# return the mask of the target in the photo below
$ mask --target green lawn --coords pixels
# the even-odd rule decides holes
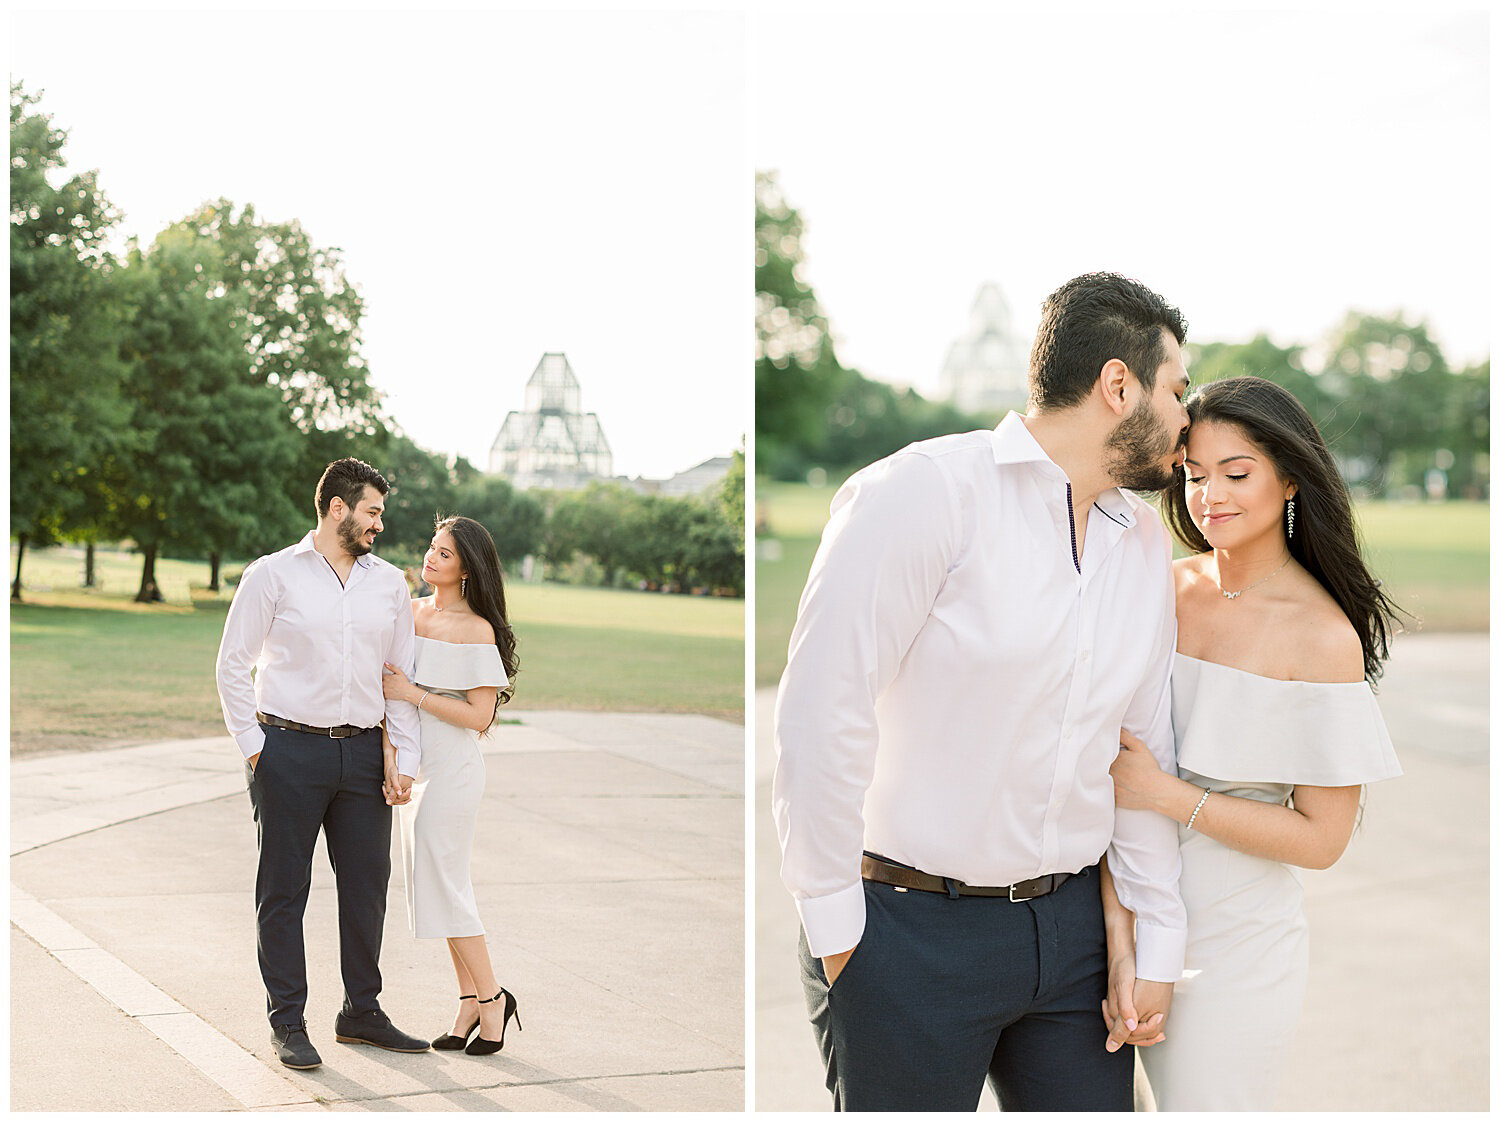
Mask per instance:
[[[158,564],[158,579],[168,603],[142,606],[130,601],[139,583],[139,558],[100,551],[97,564],[104,590],[80,590],[81,552],[56,549],[28,552],[23,567],[23,604],[11,606],[11,724],[14,753],[210,735],[224,731],[212,671],[231,589],[215,597],[201,589],[209,574],[206,564],[164,560]],[[516,583],[507,587],[508,608],[517,634],[521,666],[515,699],[501,714],[524,719],[524,710],[553,708],[697,712],[743,721],[744,601]]]
[[[1397,604],[1418,618],[1408,629],[1434,632],[1487,630],[1489,625],[1489,510],[1487,502],[1454,502],[1439,504],[1367,503],[1356,510],[1370,565]],[[757,541],[755,580],[756,685],[775,685],[782,670],[798,602],[836,486],[814,487],[756,480],[757,512],[765,527]]]
[[[1481,502],[1453,502],[1437,504],[1367,503],[1356,510],[1371,567],[1399,606],[1416,616],[1419,622],[1409,624],[1409,629],[1429,631],[1486,631],[1489,626],[1489,506]]]
[[[755,591],[755,684],[772,685],[778,680],[784,664],[797,606],[837,485],[818,487],[756,480],[757,516],[765,525],[756,542]]]

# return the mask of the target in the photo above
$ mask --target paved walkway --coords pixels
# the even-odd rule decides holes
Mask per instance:
[[[1295,1057],[1279,1099],[1281,1110],[1485,1111],[1489,1104],[1489,659],[1487,635],[1414,636],[1398,638],[1379,697],[1405,774],[1398,780],[1370,786],[1361,828],[1334,869],[1304,874],[1312,947],[1311,977]],[[830,1104],[796,974],[796,912],[778,877],[779,853],[769,809],[772,690],[761,690],[756,699],[755,853],[756,933],[755,1103],[758,1110],[826,1110]],[[982,1107],[997,1109],[987,1089]]]
[[[309,1029],[324,1065],[310,1073],[287,1070],[273,1057],[256,963],[253,906],[255,835],[238,752],[227,736],[18,761],[11,768],[11,1109],[16,1110],[741,1110],[744,1102],[744,728],[700,716],[519,711],[522,724],[499,726],[484,749],[489,775],[474,863],[476,889],[497,974],[518,997],[525,1031],[511,1024],[503,1053],[483,1058],[448,1052],[407,1055],[333,1042],[332,1022],[340,1000],[334,886],[320,842],[306,924],[310,980]],[[409,936],[398,860],[392,881],[383,957],[385,1010],[405,1030],[430,1038],[448,1030],[456,992],[445,944]]]

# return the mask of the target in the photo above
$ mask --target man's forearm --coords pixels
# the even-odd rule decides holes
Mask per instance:
[[[1135,914],[1121,904],[1109,870],[1107,855],[1101,858],[1099,865],[1101,891],[1107,951],[1111,960],[1127,954],[1133,959],[1135,951]]]

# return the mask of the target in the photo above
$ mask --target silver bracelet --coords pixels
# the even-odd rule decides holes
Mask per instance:
[[[1203,796],[1199,800],[1186,825],[1187,829],[1192,830],[1194,822],[1199,812],[1202,808],[1208,797],[1211,792],[1209,788],[1204,788]]]
[[[423,704],[432,691],[424,691],[424,694],[417,704],[416,708],[420,710]]]

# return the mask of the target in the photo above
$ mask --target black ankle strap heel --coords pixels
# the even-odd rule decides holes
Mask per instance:
[[[510,1019],[514,1016],[517,1022],[518,1030],[523,1030],[515,997],[503,988],[491,999],[478,999],[480,1004],[487,1004],[499,1000],[503,996],[505,1000],[501,1035],[499,1041],[493,1041],[478,1035],[465,1049],[466,1054],[477,1055],[488,1055],[499,1051],[503,1048],[505,1034]]]

